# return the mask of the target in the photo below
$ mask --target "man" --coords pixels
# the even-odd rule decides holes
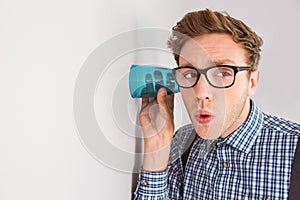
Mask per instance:
[[[300,125],[281,118],[265,114],[258,109],[251,97],[255,92],[259,79],[258,63],[260,56],[261,38],[246,25],[242,22],[227,15],[209,10],[188,13],[173,29],[173,33],[168,42],[179,68],[173,69],[186,108],[189,114],[192,124],[181,127],[174,135],[173,110],[173,96],[167,96],[164,88],[160,89],[156,98],[143,98],[139,117],[144,136],[144,161],[135,195],[135,199],[256,199],[287,199],[290,185],[290,175],[296,146],[300,133]],[[196,133],[185,165],[182,155],[191,142],[192,134]]]

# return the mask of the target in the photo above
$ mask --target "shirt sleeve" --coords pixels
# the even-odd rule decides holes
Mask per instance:
[[[152,172],[143,170],[142,169],[140,174],[139,175],[139,180],[136,191],[135,192],[135,200],[168,200],[168,189],[167,185],[168,173],[168,169],[164,170],[166,171],[156,172]]]

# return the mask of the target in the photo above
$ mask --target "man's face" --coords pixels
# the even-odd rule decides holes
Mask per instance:
[[[228,88],[222,89],[212,87],[206,80],[204,75],[202,73],[196,85],[192,88],[180,88],[181,94],[187,110],[197,133],[201,137],[205,139],[215,139],[219,137],[226,137],[242,125],[242,124],[246,119],[250,110],[250,103],[249,98],[255,91],[259,77],[258,71],[251,72],[250,79],[247,71],[240,71],[236,76],[234,85]],[[239,45],[233,41],[231,36],[226,34],[206,34],[189,40],[185,43],[181,50],[179,61],[179,67],[192,66],[196,68],[203,69],[211,66],[220,65],[247,66],[246,51]]]

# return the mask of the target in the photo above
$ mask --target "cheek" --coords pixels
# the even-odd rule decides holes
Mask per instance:
[[[180,92],[184,103],[186,108],[187,108],[188,111],[191,107],[193,107],[193,103],[195,105],[196,100],[196,96],[193,90],[191,89],[181,89]]]
[[[237,84],[228,89],[225,94],[226,104],[226,108],[227,112],[230,110],[234,109],[234,108],[239,106],[240,102],[244,102],[246,98],[247,100],[248,95],[248,91],[249,91],[247,82],[244,82],[240,84]]]
[[[213,112],[217,114],[219,118],[224,118],[224,116],[226,113],[226,108],[229,103],[230,105],[230,103],[227,98],[226,90],[222,89],[219,89],[218,91],[214,93],[214,95],[212,99],[212,103],[211,104]]]

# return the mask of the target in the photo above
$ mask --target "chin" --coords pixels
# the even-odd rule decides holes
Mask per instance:
[[[214,140],[220,137],[222,132],[221,133],[221,128],[219,126],[215,126],[211,124],[208,125],[208,124],[203,125],[198,123],[193,123],[194,127],[196,131],[197,135],[203,139],[208,140]],[[220,128],[215,128],[218,127]]]

